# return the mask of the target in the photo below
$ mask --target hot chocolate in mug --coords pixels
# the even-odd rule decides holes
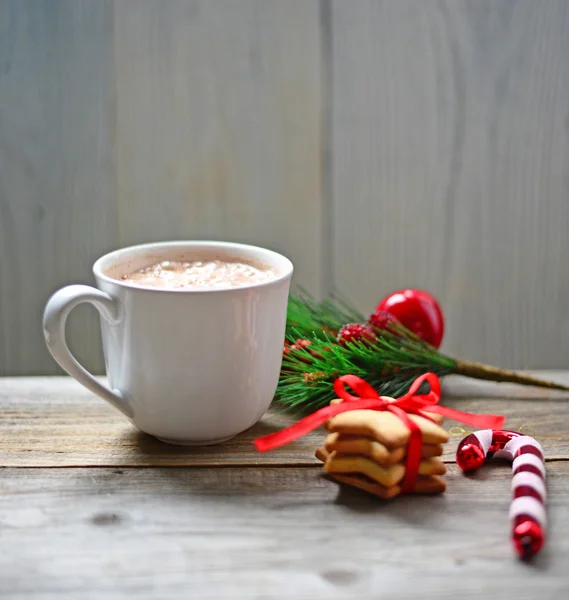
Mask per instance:
[[[148,244],[116,250],[98,259],[92,267],[97,286],[71,285],[58,290],[49,300],[45,309],[43,325],[47,347],[60,366],[83,385],[118,409],[139,429],[167,443],[185,445],[215,444],[231,438],[255,424],[269,407],[275,393],[281,365],[288,298],[293,266],[284,256],[264,248],[228,242],[179,241]],[[150,265],[167,261],[194,261],[198,260],[243,262],[271,272],[271,276],[232,287],[186,288],[147,287],[125,280],[127,275]],[[70,352],[65,337],[65,326],[68,315],[76,306],[85,302],[93,304],[100,312],[103,347],[109,388],[82,367]]]

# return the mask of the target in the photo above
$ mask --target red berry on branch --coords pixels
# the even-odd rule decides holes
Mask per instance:
[[[375,335],[373,329],[369,324],[354,323],[350,323],[343,326],[338,333],[337,340],[340,345],[344,347],[349,343],[357,342],[367,340],[375,340]]]
[[[287,340],[285,340],[284,345],[283,354],[289,354],[294,351],[309,347],[311,344],[311,340],[297,339],[293,345]]]
[[[389,313],[405,327],[436,348],[440,347],[444,333],[444,317],[439,304],[433,296],[422,290],[406,289],[394,292],[383,299],[376,308],[376,312],[381,311]]]
[[[305,352],[302,352],[303,349],[307,349],[313,343],[309,340],[301,339],[297,339],[294,344],[290,344],[290,342],[286,341],[284,347],[283,352],[283,356],[285,357],[292,354],[296,352],[296,357],[301,361],[307,364],[311,364],[311,360],[307,357]],[[320,358],[319,354],[313,351],[308,350],[309,353],[314,357]]]
[[[298,348],[306,348],[312,344],[313,343],[309,340],[303,339],[297,339],[294,345],[295,346]]]
[[[381,330],[385,330],[389,331],[391,329],[390,325],[399,321],[392,315],[382,310],[376,310],[370,317],[368,321],[370,325],[377,329]]]

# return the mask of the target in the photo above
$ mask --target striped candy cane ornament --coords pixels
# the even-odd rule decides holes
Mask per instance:
[[[464,471],[474,471],[481,467],[487,459],[505,459],[513,461],[512,500],[510,508],[510,519],[512,527],[512,541],[520,558],[529,558],[538,553],[544,543],[547,523],[546,503],[545,468],[544,454],[541,446],[534,438],[513,431],[480,430],[465,437],[458,446],[456,457],[457,464]]]

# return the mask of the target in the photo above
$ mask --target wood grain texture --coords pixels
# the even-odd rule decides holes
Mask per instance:
[[[215,465],[250,466],[268,466],[272,465],[299,466],[319,465],[313,454],[326,435],[325,429],[318,430],[285,447],[266,453],[258,453],[253,444],[254,438],[283,428],[297,420],[294,416],[271,410],[260,423],[241,435],[219,446],[199,448],[170,446],[136,430],[124,417],[69,378],[0,378],[0,467],[139,466],[207,466]],[[567,411],[569,396],[559,393],[464,381],[457,378],[449,380],[445,387],[444,404],[468,412],[505,414],[507,428],[517,430],[521,428],[529,435],[535,435],[542,445],[548,460],[569,459],[569,417]],[[446,462],[453,462],[457,444],[471,429],[449,420],[443,425],[451,435],[443,457]],[[560,382],[569,381],[569,373],[542,373]]]
[[[0,466],[49,466],[56,467],[79,466],[122,466],[287,465],[305,465],[318,464],[313,454],[324,434],[314,433],[286,447],[270,453],[259,453],[252,444],[256,437],[270,433],[291,423],[293,418],[273,411],[258,424],[241,435],[219,446],[192,448],[167,445],[137,430],[119,413],[71,379],[56,378],[0,378]]]
[[[0,0],[0,375],[51,374],[60,372],[47,352],[41,334],[41,314],[49,294],[66,283],[91,283],[91,265],[101,254],[122,245],[164,239],[229,239],[267,246],[287,254],[296,264],[295,280],[317,294],[321,293],[321,200],[320,53],[318,1],[247,0],[243,2],[195,0],[140,1],[80,0]],[[103,373],[97,318],[93,310],[82,306],[70,319],[71,344],[88,369]]]
[[[112,2],[105,0],[0,0],[0,373],[13,375],[60,372],[49,355],[42,338],[41,315],[48,295],[67,283],[91,283],[91,263],[101,254],[116,246],[117,240],[114,151]],[[102,369],[97,316],[93,310],[82,306],[70,320],[71,344],[87,368]]]
[[[115,3],[115,36],[117,83],[118,204],[120,215],[120,237],[122,245],[165,239],[226,239],[262,245],[285,253],[296,265],[295,280],[317,294],[321,293],[321,208],[320,45],[317,1],[246,0],[241,2],[196,0],[125,0]]]
[[[351,599],[356,598],[408,599],[420,592],[422,598],[474,598],[564,600],[569,592],[569,513],[565,507],[569,486],[569,462],[549,464],[547,478],[551,526],[546,547],[531,565],[516,560],[509,539],[508,511],[511,478],[508,468],[488,468],[471,479],[463,476],[454,465],[449,469],[447,493],[438,497],[400,497],[388,503],[325,479],[316,469],[209,469],[3,469],[0,511],[3,550],[0,554],[0,595],[4,598],[150,598],[242,599],[247,598]]]
[[[569,118],[566,99],[569,88],[569,4],[564,0],[383,0],[336,1],[191,0],[0,0],[0,374],[58,373],[41,337],[41,312],[49,293],[66,283],[91,281],[90,264],[102,253],[119,245],[165,238],[230,238],[269,246],[288,254],[296,264],[296,280],[318,295],[332,283],[367,312],[384,293],[403,286],[426,287],[440,298],[447,316],[447,352],[512,368],[565,367],[569,346]],[[70,342],[88,368],[102,373],[97,317],[90,308],[80,308],[71,318]]]
[[[371,310],[383,295],[401,287],[420,287],[432,291],[443,304],[448,324],[445,348],[450,354],[512,368],[566,368],[569,343],[569,112],[566,99],[569,92],[569,71],[565,67],[569,49],[569,4],[564,0],[477,0],[363,0],[351,3],[337,0],[332,3],[332,182],[334,213],[334,285],[366,311]]]

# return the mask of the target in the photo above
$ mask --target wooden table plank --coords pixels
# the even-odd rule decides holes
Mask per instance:
[[[422,598],[483,598],[527,600],[566,599],[569,592],[569,511],[565,508],[569,489],[569,461],[549,463],[550,540],[532,565],[519,562],[511,550],[507,515],[510,495],[510,468],[492,465],[470,479],[462,475],[454,464],[450,466],[447,493],[438,497],[401,497],[386,503],[354,489],[341,487],[323,477],[318,469],[281,468],[59,469],[2,469],[0,501],[0,594],[2,598],[56,599],[69,598],[197,598],[201,599],[288,598],[409,598],[420,589]]]
[[[193,448],[168,445],[138,430],[118,412],[68,377],[39,377],[35,378],[0,378],[0,466],[173,466],[258,465],[262,464],[275,465],[315,464],[314,451],[322,435],[315,433],[274,453],[259,454],[253,446],[253,439],[281,428],[292,422],[289,415],[272,414],[243,434],[221,445],[207,447]]]
[[[444,379],[442,404],[468,412],[481,413],[489,412],[506,415],[505,429],[520,430],[537,438],[543,447],[546,455],[546,460],[569,458],[569,393],[553,391],[510,384],[500,384],[479,381],[462,377],[453,376]],[[444,457],[452,460],[458,443],[466,432],[474,430],[449,421],[444,426],[452,435]],[[528,371],[528,373],[537,377],[569,386],[569,371],[550,370]]]
[[[295,420],[293,416],[271,412],[258,424],[243,434],[226,443],[214,447],[192,448],[170,446],[138,431],[122,416],[71,379],[65,377],[37,378],[0,378],[0,466],[25,467],[100,466],[199,466],[230,465],[238,466],[317,465],[313,452],[325,436],[323,430],[317,431],[290,445],[270,453],[258,454],[252,443],[256,437],[284,427]],[[450,378],[445,385],[443,404],[471,412],[495,412],[507,415],[506,427],[517,430],[522,426],[525,431],[536,436],[543,445],[548,459],[569,457],[569,394]],[[456,445],[469,430],[449,420],[445,425],[452,435],[443,458],[453,462]],[[540,373],[561,381],[569,381],[568,372]]]

